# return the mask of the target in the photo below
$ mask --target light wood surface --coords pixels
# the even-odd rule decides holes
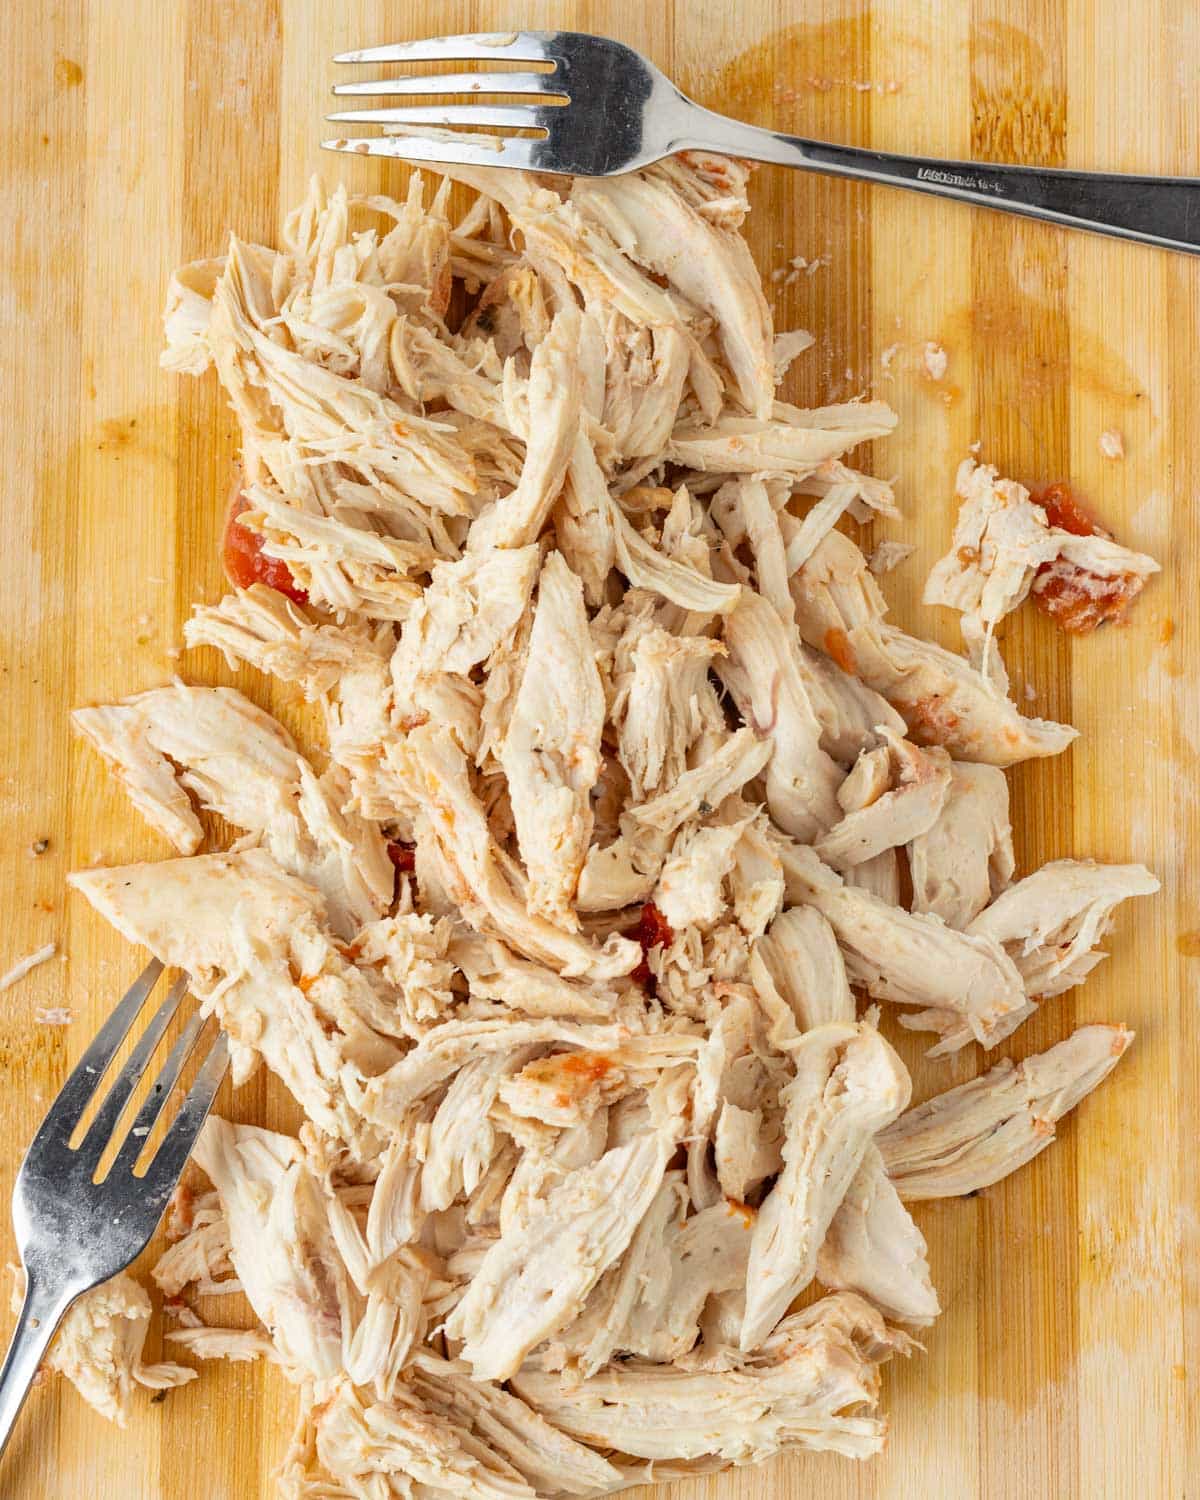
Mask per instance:
[[[313,169],[359,186],[398,185],[398,171],[319,155],[316,145],[335,50],[412,35],[535,24],[606,31],[643,48],[703,103],[779,129],[896,149],[1144,171],[1200,171],[1200,13],[1193,0],[810,0],[597,0],[551,5],[522,0],[61,0],[0,6],[0,159],[7,222],[0,278],[3,545],[0,554],[0,968],[50,940],[64,953],[0,997],[0,1202],[23,1145],[70,1064],[142,960],[64,889],[64,873],[80,865],[166,855],[98,763],[68,735],[67,710],[185,675],[238,683],[295,729],[302,721],[268,682],[236,679],[207,654],[180,659],[175,650],[190,603],[222,592],[217,543],[234,448],[232,423],[214,382],[170,379],[158,370],[159,309],[172,265],[220,249],[226,230],[269,241]],[[946,1310],[921,1356],[885,1372],[891,1443],[872,1465],[802,1458],[696,1485],[697,1500],[818,1495],[836,1500],[1177,1500],[1200,1493],[1197,1422],[1199,1102],[1195,979],[1200,963],[1196,780],[1200,744],[1197,492],[1200,475],[1200,262],[905,195],[770,169],[757,175],[752,242],[767,273],[800,254],[821,266],[773,289],[780,327],[808,326],[820,341],[793,378],[798,399],[837,399],[870,389],[899,408],[901,429],[874,454],[876,472],[895,476],[918,554],[889,584],[899,620],[954,639],[915,603],[926,569],[949,539],[952,470],[971,445],[1028,485],[1069,477],[1121,538],[1165,562],[1130,624],[1072,645],[1030,609],[1010,621],[1003,640],[1017,693],[1083,732],[1071,753],[1013,774],[1021,871],[1063,855],[1145,860],[1163,877],[1164,892],[1121,913],[1109,960],[1085,986],[1051,1003],[1003,1050],[1024,1057],[1090,1019],[1126,1021],[1139,1035],[1128,1060],[1031,1167],[973,1200],[930,1205],[920,1213]],[[286,1445],[292,1394],[270,1368],[215,1366],[158,1405],[143,1396],[125,1433],[109,1427],[55,1380],[36,1390],[0,1476],[0,1494],[39,1500],[258,1500]],[[918,1098],[973,1075],[976,1054],[930,1066],[910,1042]],[[274,1090],[254,1082],[232,1107],[272,1124],[288,1117]],[[940,340],[950,359],[943,384],[921,374],[924,342]],[[1124,462],[1102,458],[1097,438],[1108,427],[1124,434]],[[66,1005],[76,1016],[67,1029],[36,1024],[37,1008]]]

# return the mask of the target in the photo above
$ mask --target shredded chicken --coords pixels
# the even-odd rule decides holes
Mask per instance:
[[[145,1365],[142,1354],[152,1312],[150,1299],[144,1288],[125,1273],[79,1297],[66,1315],[47,1358],[49,1368],[66,1376],[90,1405],[101,1414],[124,1428],[128,1419],[135,1384],[160,1392],[195,1380],[197,1371],[172,1364]]]
[[[1054,1139],[1056,1123],[1111,1072],[1134,1036],[1121,1026],[1095,1025],[1080,1028],[1068,1040],[1015,1066],[1007,1060],[972,1081],[938,1096],[907,1112],[879,1135],[878,1145],[889,1176],[904,1200],[962,1195],[993,1184],[1044,1150]]]
[[[596,1496],[807,1448],[866,1458],[883,1446],[879,1367],[940,1312],[928,1247],[904,1202],[993,1183],[1050,1142],[1055,1121],[1111,1069],[1129,1033],[1100,1025],[908,1111],[909,1073],[856,991],[903,1009],[897,1021],[936,1033],[935,1053],[995,1045],[1046,998],[1085,978],[1118,901],[1157,888],[1143,868],[1060,861],[1016,879],[1004,766],[1065,749],[1075,731],[1018,714],[991,633],[1025,593],[1070,609],[1081,579],[1155,568],[1102,535],[1061,526],[994,471],[963,466],[959,530],[928,597],[960,609],[969,660],[889,624],[879,581],[910,548],[884,541],[867,560],[839,525],[900,516],[892,486],[855,468],[854,448],[894,431],[896,413],[873,399],[801,409],[777,399],[781,376],[810,336],[777,332],[744,237],[749,166],[695,150],[619,178],[568,181],[455,166],[433,192],[415,176],[403,201],[311,186],[275,250],[231,237],[224,255],[180,268],[167,289],[165,367],[219,378],[242,432],[236,587],[194,611],[184,638],[282,683],[325,739],[310,750],[239,691],[174,682],[74,716],[142,816],[182,857],[78,872],[71,882],[124,936],[180,969],[230,1037],[235,1086],[263,1064],[290,1092],[295,1135],[215,1116],[205,1125],[153,1277],[176,1321],[166,1338],[199,1360],[271,1360],[295,1387],[299,1417],[279,1482],[288,1500]],[[51,1357],[98,1407],[120,1421],[133,1383],[167,1386],[195,1373],[141,1363],[147,1296],[123,1277],[77,1304]],[[184,1298],[243,1293],[257,1322],[245,1329],[207,1322]],[[451,179],[473,190],[463,218],[451,217]],[[217,818],[242,837],[200,852]],[[817,1281],[831,1293],[790,1311]]]

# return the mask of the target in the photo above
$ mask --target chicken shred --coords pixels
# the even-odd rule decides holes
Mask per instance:
[[[304,1117],[294,1136],[213,1115],[204,1127],[153,1277],[177,1323],[165,1337],[198,1360],[271,1360],[295,1387],[299,1417],[279,1482],[288,1500],[596,1496],[813,1448],[865,1459],[884,1445],[879,1368],[940,1312],[928,1248],[906,1202],[987,1187],[1047,1146],[1057,1120],[1110,1072],[1131,1034],[1099,1024],[909,1109],[910,1078],[860,991],[937,1037],[934,1054],[998,1043],[1044,999],[1084,980],[1120,900],[1158,888],[1144,868],[1062,860],[1017,878],[1004,767],[1066,748],[1072,728],[1022,716],[1011,701],[993,632],[1027,594],[1069,612],[1086,578],[1142,584],[1157,565],[1098,532],[1074,532],[993,470],[964,464],[954,548],[932,574],[926,599],[960,611],[966,657],[891,626],[879,580],[911,548],[888,540],[867,559],[839,526],[901,515],[891,485],[855,468],[857,446],[892,433],[898,417],[880,400],[801,408],[778,399],[781,377],[810,336],[779,333],[744,236],[749,164],[692,150],[623,177],[573,181],[449,166],[435,189],[415,174],[402,201],[311,184],[275,249],[230,237],[224,254],[179,268],[166,291],[164,367],[183,376],[216,372],[242,431],[236,524],[254,536],[263,572],[192,615],[184,639],[280,682],[325,738],[311,753],[240,691],[175,682],[76,713],[74,721],[178,859],[77,872],[71,882],[120,933],[182,970],[229,1035],[235,1086],[264,1064]],[[50,1358],[104,1414],[123,1421],[134,1383],[166,1388],[196,1373],[141,1361],[150,1300],[124,1275],[75,1304]],[[245,1330],[207,1323],[184,1298],[243,1292],[257,1322]],[[213,814],[243,834],[231,849],[202,852]],[[462,218],[451,216],[452,181],[472,191]]]

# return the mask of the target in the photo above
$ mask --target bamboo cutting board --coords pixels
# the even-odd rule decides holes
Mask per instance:
[[[174,381],[158,371],[159,306],[173,264],[220,250],[226,230],[269,241],[314,168],[359,188],[397,187],[399,171],[317,152],[331,54],[348,46],[441,32],[554,25],[608,32],[644,49],[701,102],[783,130],[915,152],[1157,172],[1200,172],[1200,13],[1192,0],[810,0],[534,3],[530,0],[107,0],[11,1],[0,9],[8,242],[0,274],[5,402],[0,580],[0,883],[5,903],[0,969],[50,940],[64,953],[3,995],[0,1185],[5,1203],[18,1154],[63,1076],[141,960],[63,887],[71,867],[167,854],[67,727],[67,709],[160,683],[173,674],[239,684],[296,730],[301,721],[266,681],[235,678],[208,655],[178,660],[179,629],[192,601],[222,592],[217,545],[235,435],[214,381]],[[696,1500],[819,1494],[833,1500],[1177,1500],[1197,1494],[1199,1064],[1194,981],[1200,969],[1200,879],[1195,871],[1200,645],[1196,493],[1200,462],[1200,262],[922,199],[768,168],[758,175],[752,237],[783,327],[808,326],[819,341],[793,375],[796,400],[834,400],[871,390],[899,408],[899,435],[875,446],[875,472],[895,476],[917,554],[888,584],[898,620],[954,641],[916,602],[923,576],[951,533],[953,468],[970,447],[1030,486],[1068,477],[1121,538],[1165,562],[1128,625],[1070,644],[1031,609],[1010,620],[1003,643],[1018,697],[1083,731],[1067,756],[1019,768],[1012,779],[1021,873],[1064,855],[1148,862],[1165,890],[1122,911],[1108,961],[1084,987],[1049,1004],[1002,1050],[1022,1058],[1089,1020],[1125,1020],[1139,1035],[1130,1056],[1033,1165],[977,1197],[920,1210],[945,1311],[923,1355],[885,1372],[891,1443],[872,1465],[809,1457],[696,1484]],[[286,1445],[292,1395],[270,1368],[215,1366],[158,1405],[143,1396],[125,1433],[108,1427],[57,1381],[36,1390],[0,1476],[0,1494],[39,1500],[259,1500]],[[975,1052],[931,1066],[908,1039],[918,1099],[974,1074]],[[234,1106],[245,1119],[289,1121],[276,1092],[255,1081]],[[921,353],[934,339],[950,357],[945,381],[928,379]],[[1097,438],[1107,428],[1124,435],[1125,460],[1104,459]],[[70,1027],[37,1024],[39,1007],[69,1006]]]

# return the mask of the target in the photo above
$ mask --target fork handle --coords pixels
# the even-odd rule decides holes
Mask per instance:
[[[703,138],[684,141],[672,149],[695,147],[742,155],[758,160],[898,187],[1181,251],[1200,254],[1200,179],[1103,173],[911,157],[794,137],[751,126],[700,108]]]
[[[28,1275],[25,1297],[0,1374],[0,1455],[6,1447],[31,1385],[56,1331],[75,1296],[49,1295],[32,1276]]]

